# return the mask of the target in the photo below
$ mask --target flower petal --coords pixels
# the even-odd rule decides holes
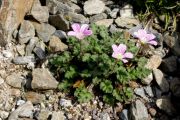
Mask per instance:
[[[70,31],[66,34],[69,36],[77,36],[77,33],[73,31]]]
[[[136,32],[134,32],[134,34],[137,38],[141,39],[141,38],[146,36],[147,34],[147,33],[144,29],[140,29]]]
[[[73,23],[75,24],[71,24],[73,25],[71,26],[74,31],[76,32],[80,32],[81,26],[80,28],[80,24],[76,23]]]
[[[89,25],[87,24],[83,24],[80,29],[80,32],[84,33],[84,31],[86,31],[89,27]]]
[[[114,52],[118,52],[118,46],[114,44],[113,43],[112,48]]]
[[[86,36],[88,36],[92,34],[92,30],[86,30],[82,33]]]
[[[127,52],[122,56],[125,58],[133,58],[133,54],[131,52]]]
[[[155,39],[156,36],[152,34],[147,34],[146,37],[148,40],[148,41],[151,40]]]
[[[127,48],[126,45],[122,44],[121,43],[118,47],[118,52],[121,52],[119,53],[124,54]]]
[[[129,60],[123,59],[122,58],[123,63],[127,63],[128,61]]]
[[[113,51],[112,57],[118,59],[118,54],[114,52]]]
[[[154,40],[152,40],[148,42],[149,44],[154,45],[156,46],[157,44],[158,43]]]

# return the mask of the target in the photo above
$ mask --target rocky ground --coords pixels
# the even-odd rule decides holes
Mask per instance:
[[[68,47],[64,42],[67,37],[66,33],[70,30],[71,23],[94,23],[108,27],[110,32],[113,32],[126,30],[132,32],[135,26],[141,27],[141,24],[133,13],[133,7],[129,4],[122,4],[108,0],[89,0],[85,1],[81,0],[48,0],[44,1],[34,0],[15,0],[13,1],[2,1],[0,4],[0,43],[2,47],[0,47],[0,120],[55,120],[61,120],[65,119],[70,120],[76,120],[80,119],[89,120],[93,119],[96,120],[148,120],[180,120],[179,112],[180,106],[179,102],[180,98],[180,72],[178,67],[180,63],[180,58],[178,57],[180,54],[180,35],[177,31],[172,34],[168,31],[164,33],[159,33],[162,28],[158,25],[158,21],[155,21],[150,29],[159,39],[159,43],[158,47],[154,48],[150,51],[152,55],[148,62],[147,67],[153,71],[148,77],[142,80],[144,84],[142,85],[132,82],[135,94],[133,102],[125,104],[119,103],[113,107],[103,103],[97,96],[89,103],[78,104],[74,99],[57,90],[58,81],[49,70],[47,67],[48,63],[47,58],[59,51],[65,51]]]

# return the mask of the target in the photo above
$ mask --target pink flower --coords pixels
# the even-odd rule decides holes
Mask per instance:
[[[114,44],[112,46],[113,52],[112,57],[117,58],[115,59],[121,60],[125,63],[129,62],[128,61],[127,58],[133,58],[133,54],[130,52],[126,52],[127,47],[125,46],[127,45],[121,44],[118,46]]]
[[[144,29],[140,29],[136,32],[134,32],[135,37],[137,37],[140,41],[142,44],[148,44],[146,43],[153,45],[157,45],[157,42],[153,39],[155,39],[155,35],[151,34],[148,34]]]
[[[68,34],[70,36],[74,36],[80,40],[84,39],[85,37],[91,35],[92,33],[92,31],[87,29],[89,28],[89,25],[85,24],[84,25],[83,23],[81,27],[80,24],[74,23],[75,24],[71,24],[73,25],[71,26],[73,30],[74,31],[69,31]]]

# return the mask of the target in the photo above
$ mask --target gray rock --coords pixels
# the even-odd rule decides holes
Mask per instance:
[[[134,90],[135,94],[141,97],[146,100],[148,100],[148,98],[146,96],[143,88],[135,88]]]
[[[23,45],[16,45],[17,52],[22,56],[26,55],[25,54],[25,46],[26,48],[25,44],[21,44]]]
[[[101,19],[103,20],[96,21],[95,24],[100,25],[102,25],[108,27],[113,23],[113,19]]]
[[[126,5],[122,8],[120,10],[120,16],[124,18],[128,18],[126,17],[130,18],[133,18],[134,17],[133,12],[133,7],[129,4]]]
[[[65,120],[65,116],[64,116],[63,112],[59,111],[58,112],[54,111],[52,112],[52,116],[51,120]]]
[[[19,116],[20,117],[31,117],[31,119],[33,115],[33,111],[34,109],[33,104],[29,101],[28,101],[24,104],[23,104],[16,109],[16,110],[11,113],[8,119],[9,120],[17,120]]]
[[[176,111],[173,105],[170,100],[171,99],[165,98],[161,98],[156,100],[156,104],[158,108],[164,111],[169,115],[173,115],[177,112]]]
[[[60,106],[67,107],[73,106],[72,105],[72,101],[71,100],[61,99],[60,98],[59,104],[60,102]]]
[[[148,96],[153,97],[154,97],[154,96],[151,86],[148,86],[144,87],[145,92]]]
[[[22,82],[26,79],[21,75],[23,74],[17,73],[12,73],[11,75],[7,76],[6,80],[7,84],[8,84],[13,87],[17,88],[21,88],[21,86]]]
[[[50,111],[43,109],[42,109],[39,114],[38,119],[41,120],[48,120],[49,114],[50,116]],[[52,120],[52,119],[51,118],[51,120]]]
[[[180,54],[180,44],[179,43],[180,35],[179,35],[176,33],[175,32],[172,36],[168,34],[165,34],[164,37],[164,41],[168,47],[170,47],[172,51],[174,54],[175,55],[179,56]]]
[[[84,15],[71,12],[68,12],[66,15],[70,18],[68,18],[70,22],[75,23],[80,23],[84,24],[85,23],[89,23],[89,19],[84,16]]]
[[[84,13],[90,15],[102,13],[105,9],[105,3],[103,1],[99,0],[89,0],[85,2],[84,5]]]
[[[156,82],[159,86],[163,93],[164,92],[168,92],[169,90],[169,84],[165,77],[164,78],[164,74],[160,71],[162,70],[156,69],[154,69],[153,72]]]
[[[31,14],[37,21],[42,22],[48,22],[49,14],[48,7],[44,6],[41,6],[41,4],[39,0],[34,0],[34,2],[31,10]]]
[[[136,120],[148,120],[148,113],[147,109],[144,104],[144,103],[139,100],[137,100],[131,104],[130,112],[131,110],[130,114],[132,115],[130,115],[131,119]]]
[[[46,57],[45,52],[42,48],[38,47],[35,47],[33,50],[36,55],[41,59],[44,59]]]
[[[100,20],[108,18],[106,17],[108,16],[104,13],[100,13],[95,15],[91,17],[90,18],[90,22],[93,23]]]
[[[44,68],[40,69],[41,68],[37,68],[35,69],[34,69],[32,73],[32,77],[33,77],[31,85],[33,89],[40,90],[55,89],[57,88],[58,82],[56,80],[49,71],[49,70]]]
[[[19,43],[22,44],[27,43],[31,38],[35,36],[35,30],[33,25],[30,21],[24,20],[21,25],[20,28],[18,35]]]
[[[141,80],[143,84],[149,85],[153,79],[153,74],[151,73],[145,78],[144,78]]]
[[[25,103],[26,101],[20,99],[20,101],[19,99],[16,103],[17,106],[19,106]]]
[[[127,18],[120,17],[116,18],[115,22],[117,25],[118,26],[124,28],[132,28],[135,24],[136,26],[140,23],[139,22],[137,19],[133,18]]]
[[[66,4],[64,4],[60,1],[54,0],[46,0],[46,5],[48,6],[49,10],[50,13],[54,15],[57,14],[63,14],[67,12],[73,12],[73,8],[72,8]]]
[[[156,98],[160,98],[162,96],[162,92],[158,87],[154,87],[154,91]]]
[[[27,46],[26,47],[26,56],[32,55],[32,52],[34,48],[38,42],[39,41],[38,37],[33,37],[29,42]]]
[[[119,11],[119,8],[115,8],[110,12],[110,16],[113,18],[116,18]]]
[[[52,26],[50,24],[42,23],[32,22],[36,30],[37,34],[37,35],[39,38],[40,39],[44,41],[42,42],[48,42],[50,38],[51,35],[54,34],[54,33],[56,29]]]
[[[63,15],[59,14],[57,15],[51,15],[49,18],[49,23],[55,27],[60,30],[66,31],[69,30],[70,26],[69,28],[69,21],[66,20]]]
[[[4,83],[4,79],[0,77],[0,85]]]
[[[61,30],[56,30],[54,34],[56,36],[60,38],[61,39],[67,39],[67,36],[65,32]]]
[[[35,57],[33,56],[18,56],[14,58],[13,61],[14,64],[28,64],[30,62],[35,62]]]
[[[112,33],[118,32],[122,32],[123,30],[124,29],[117,28],[116,25],[112,24],[110,27],[109,31]]]
[[[61,41],[58,37],[54,36],[52,36],[50,40],[49,45],[50,49],[54,52],[60,51],[64,51],[68,49],[68,46]]]
[[[170,56],[172,57],[165,58],[163,59],[161,67],[162,71],[168,73],[172,73],[176,71],[177,69],[177,57],[175,56]]]
[[[101,113],[100,116],[100,120],[111,120],[109,114],[107,113]]]
[[[176,97],[180,98],[180,79],[178,78],[172,78],[174,79],[170,80],[170,89],[175,97]]]
[[[4,120],[8,118],[9,114],[9,112],[3,111],[0,110],[0,118],[2,118]]]
[[[123,120],[129,120],[128,117],[128,111],[129,110],[125,109],[120,113],[120,119]]]
[[[155,69],[159,67],[162,61],[162,58],[158,55],[153,55],[153,57],[152,55],[145,66],[147,68],[153,70],[151,69]]]
[[[82,11],[81,7],[78,6],[78,5],[71,2],[68,2],[68,6],[71,8],[74,13],[80,13]]]

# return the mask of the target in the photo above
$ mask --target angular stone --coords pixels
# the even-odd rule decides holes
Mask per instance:
[[[48,120],[49,114],[50,116],[50,111],[42,109],[39,114],[38,119],[41,120]]]
[[[94,14],[91,18],[90,16],[90,22],[93,23],[100,20],[108,18],[106,17],[108,16],[104,13],[100,13],[95,15]]]
[[[45,96],[42,94],[41,94],[34,92],[27,92],[26,91],[25,96],[27,100],[32,102],[33,104],[37,104],[43,102],[45,100]]]
[[[127,109],[126,109],[122,110],[122,112],[120,114],[120,119],[125,120],[129,120],[128,117],[128,113],[129,113]]]
[[[177,69],[177,57],[175,56],[170,56],[172,57],[164,58],[162,61],[161,68],[163,72],[168,73],[172,73],[176,71]]]
[[[169,115],[173,115],[176,114],[176,111],[173,105],[170,100],[171,99],[165,98],[161,98],[156,100],[156,104],[158,108],[164,111]]]
[[[116,18],[117,16],[118,11],[119,13],[119,8],[115,8],[110,12],[110,16],[113,18]]]
[[[18,52],[21,56],[24,56],[25,54],[25,44],[21,44],[23,45],[16,45],[16,48]]]
[[[72,8],[66,4],[62,3],[61,1],[53,0],[46,0],[46,5],[48,6],[49,10],[50,13],[54,15],[57,14],[63,14],[67,12],[73,12],[73,8]]]
[[[51,15],[49,18],[49,23],[53,26],[60,30],[66,31],[69,30],[70,26],[69,28],[69,22],[65,19],[63,15],[59,14],[57,15]]]
[[[57,88],[58,82],[56,80],[49,71],[48,69],[43,69],[45,68],[39,69],[41,68],[37,68],[35,69],[34,69],[32,73],[33,79],[31,85],[33,89],[40,90],[55,89]]]
[[[109,114],[107,113],[101,113],[100,116],[100,120],[111,120]]]
[[[170,90],[171,90],[173,95],[176,97],[180,98],[180,79],[178,78],[172,78],[174,79],[170,80]]]
[[[96,24],[99,25],[102,25],[108,27],[113,23],[113,19],[105,19],[101,20],[98,21],[94,23]]]
[[[42,22],[47,22],[49,17],[49,14],[48,7],[44,6],[41,6],[41,4],[39,0],[35,0],[34,2],[31,10],[31,14],[37,21]]]
[[[22,44],[27,43],[31,38],[35,36],[35,30],[33,25],[30,21],[24,20],[21,25],[20,28],[18,35],[19,43]]]
[[[80,13],[82,11],[81,7],[76,4],[75,4],[71,2],[69,2],[68,5],[72,10],[74,13]]]
[[[9,113],[5,111],[1,111],[0,109],[0,118],[2,118],[4,120],[8,118],[9,114]]]
[[[34,48],[38,42],[39,41],[38,37],[34,37],[32,38],[31,38],[27,46],[26,47],[26,56],[32,55],[32,52]]]
[[[18,73],[13,73],[7,77],[6,80],[7,84],[8,84],[13,87],[17,88],[21,88],[21,85],[25,78],[22,77],[22,74]]]
[[[129,4],[126,5],[122,8],[120,10],[120,16],[123,18],[128,18],[126,17],[130,18],[133,18],[134,17],[133,12],[133,7]]]
[[[27,64],[31,62],[35,62],[35,57],[33,56],[18,56],[14,58],[13,61],[14,64]]]
[[[148,98],[146,96],[143,88],[135,88],[134,90],[135,94],[145,99],[146,101]]]
[[[69,22],[70,21],[73,23],[80,23],[84,24],[85,23],[89,23],[89,19],[84,16],[84,15],[71,12],[69,12],[66,14],[69,18]]]
[[[50,49],[54,52],[60,51],[64,51],[68,49],[68,46],[61,41],[58,37],[54,36],[52,36],[50,40],[49,45]]]
[[[67,39],[67,37],[66,32],[65,32],[61,30],[56,30],[54,34],[56,36],[61,39]]]
[[[103,1],[99,0],[89,0],[85,2],[84,5],[84,13],[90,15],[102,13],[105,9],[105,3]]]
[[[138,25],[139,23],[139,21],[137,19],[133,18],[125,18],[119,17],[117,18],[116,18],[115,22],[117,25],[117,26],[121,27],[125,28],[123,27],[127,28],[131,28],[135,25]]]
[[[153,97],[154,97],[154,96],[151,86],[148,86],[144,87],[145,92],[148,96]]]
[[[51,35],[54,34],[54,33],[56,29],[52,26],[50,24],[42,23],[41,24],[36,22],[32,22],[36,30],[37,34],[38,37],[42,40],[44,41],[42,42],[48,42],[50,38]]]
[[[33,112],[34,108],[32,103],[29,101],[27,101],[27,102],[18,107],[18,108],[11,113],[8,119],[9,120],[17,120],[19,116],[20,117],[32,117],[33,116]]]
[[[65,118],[64,114],[62,113],[64,112],[58,111],[57,112],[55,111],[52,112],[52,116],[51,120],[64,120]]]
[[[148,120],[148,113],[147,109],[144,104],[145,103],[143,103],[139,100],[137,100],[131,104],[130,112],[131,110],[130,114],[132,115],[130,115],[131,119],[136,120]]]
[[[153,79],[153,74],[151,73],[145,78],[144,78],[141,80],[143,84],[149,85]]]
[[[163,92],[168,92],[169,90],[169,83],[168,82],[161,71],[162,70],[156,69],[154,69],[153,72],[155,79],[157,83],[162,91]]]
[[[153,55],[153,57],[152,55],[145,66],[147,68],[153,70],[151,69],[155,69],[159,67],[162,61],[162,58],[161,57],[157,55]]]

